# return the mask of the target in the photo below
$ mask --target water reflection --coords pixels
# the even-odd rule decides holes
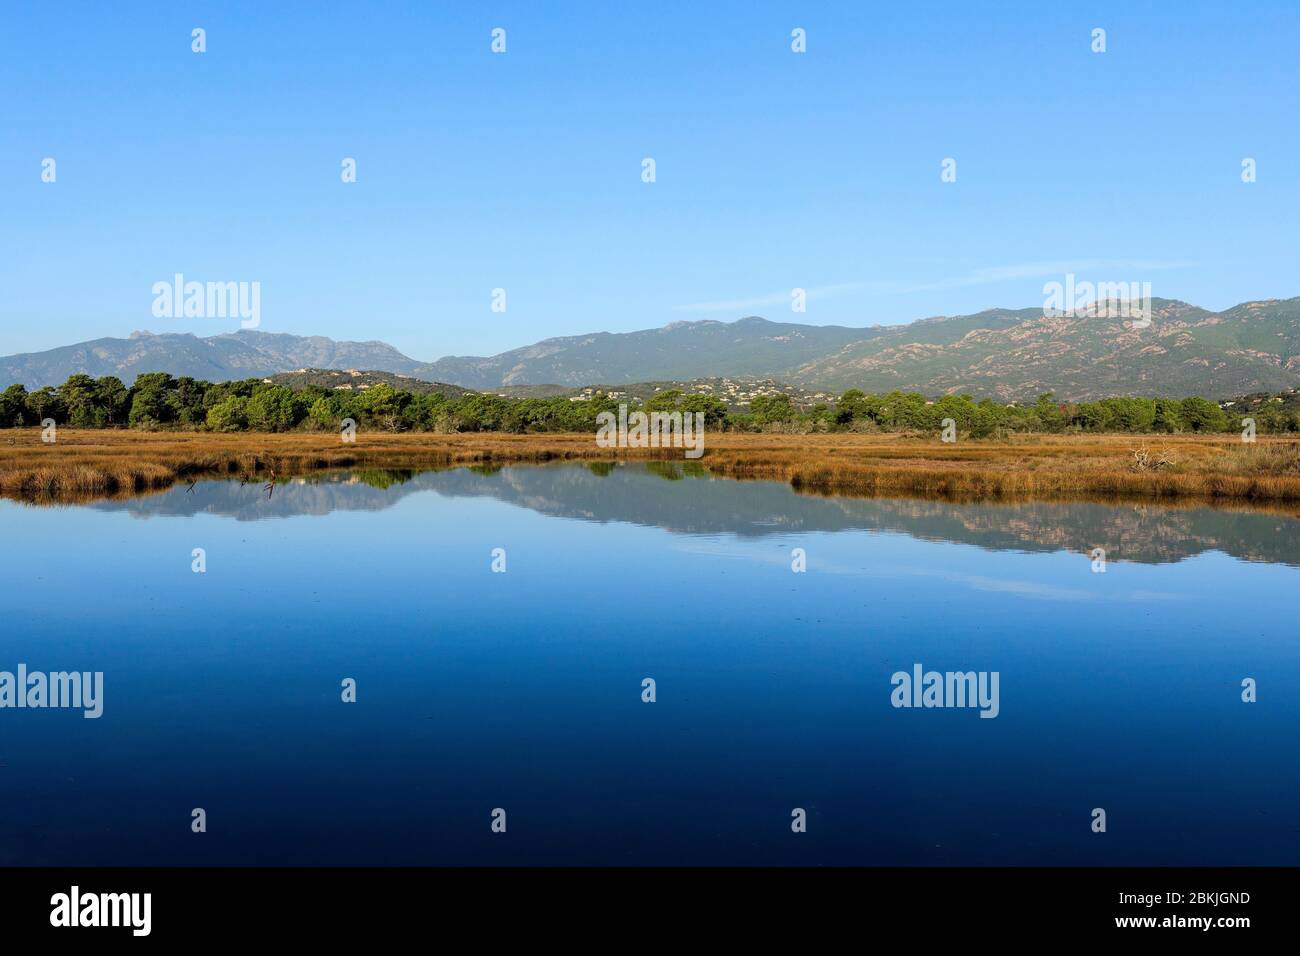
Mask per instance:
[[[620,864],[1290,864],[1300,855],[1295,727],[1300,723],[1300,647],[1294,639],[1295,539],[1292,519],[1263,513],[1039,503],[988,505],[799,496],[784,484],[713,479],[681,466],[564,464],[419,472],[362,471],[275,482],[206,481],[145,497],[80,506],[31,507],[0,500],[0,576],[8,595],[0,668],[104,673],[103,717],[25,708],[0,711],[0,864],[135,865]],[[892,707],[892,674],[917,667],[999,674],[999,713]],[[509,839],[489,833],[491,808],[509,808]],[[211,831],[197,840],[188,827],[193,806],[207,810]],[[1106,808],[1112,828],[1103,838],[1089,829],[1091,808]],[[1110,551],[1110,573],[1090,574],[1088,550]],[[808,833],[790,833],[791,807],[807,809]],[[1242,679],[1258,682],[1258,703],[1242,701]],[[340,699],[343,679],[356,679],[356,703]],[[642,702],[644,678],[657,681],[657,702]],[[806,551],[807,573],[792,573],[794,549]],[[508,573],[495,572],[495,551],[508,552]]]
[[[1300,523],[1290,516],[1264,511],[1126,504],[1037,502],[968,504],[916,499],[871,499],[798,495],[783,483],[712,478],[699,464],[670,462],[622,463],[597,462],[582,464],[483,466],[436,471],[363,469],[278,481],[269,496],[260,483],[215,480],[146,497],[98,502],[89,507],[142,517],[212,514],[247,521],[391,508],[408,496],[429,493],[450,498],[492,498],[549,516],[656,527],[675,533],[759,537],[778,534],[856,530],[899,533],[921,539],[969,544],[988,549],[1037,552],[1106,550],[1108,560],[1148,563],[1174,562],[1213,550],[1247,561],[1300,565]]]

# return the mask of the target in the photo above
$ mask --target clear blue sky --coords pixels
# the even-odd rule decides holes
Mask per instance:
[[[1300,295],[1300,3],[686,3],[6,3],[0,26],[0,353],[34,350],[140,329],[208,334],[236,329],[237,321],[153,318],[150,285],[182,271],[188,279],[261,282],[262,330],[388,341],[417,358],[495,352],[550,336],[756,315],[821,324],[897,323],[928,315],[1041,305],[1043,283],[1075,270],[1081,279],[1152,282],[1153,293],[1220,309],[1246,299]],[[788,291],[810,289],[807,314],[790,313]],[[359,182],[340,183],[340,161],[355,156]],[[490,30],[507,29],[507,54],[490,53]],[[808,53],[790,52],[791,28],[807,29]],[[191,28],[206,28],[208,52],[191,53]],[[1242,157],[1257,159],[1258,182],[1241,183]],[[507,289],[508,312],[489,311],[492,288]],[[1107,53],[1090,52],[1092,28],[1107,29]],[[42,158],[57,159],[57,183],[40,182]],[[939,181],[944,157],[957,159],[957,183]],[[657,160],[657,183],[640,182],[644,156]]]

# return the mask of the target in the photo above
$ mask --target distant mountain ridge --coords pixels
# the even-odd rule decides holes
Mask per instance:
[[[514,385],[549,384],[584,386],[599,382],[614,383],[705,378],[723,375],[767,377],[828,356],[848,346],[888,334],[889,327],[856,328],[779,323],[756,317],[746,317],[730,323],[711,320],[672,323],[661,328],[624,333],[598,333],[549,339],[490,357],[446,357],[428,365],[427,376],[477,389]]]
[[[96,377],[116,375],[129,385],[139,373],[158,371],[212,381],[258,377],[305,368],[361,368],[411,375],[425,366],[381,342],[340,342],[321,336],[302,336],[243,330],[200,338],[190,333],[135,333],[128,339],[104,338],[45,351],[0,358],[0,388],[18,382],[30,388],[61,384],[70,374],[83,373]]]
[[[1300,387],[1300,298],[1246,302],[1218,314],[1177,300],[1154,299],[1151,326],[1137,329],[1121,317],[1044,315],[1042,309],[992,309],[972,315],[923,319],[905,325],[858,328],[795,324],[750,317],[731,322],[709,320],[673,323],[659,329],[558,337],[488,357],[454,356],[427,363],[410,358],[384,342],[339,342],[328,338],[244,330],[200,338],[190,333],[137,333],[128,339],[106,338],[41,352],[0,357],[0,388],[19,382],[30,388],[61,384],[70,374],[116,375],[129,383],[139,372],[162,371],[214,381],[273,375],[305,369],[374,370],[476,390],[545,385],[569,386],[712,378],[772,378],[809,388],[917,391],[931,395],[964,393],[1006,401],[1031,398],[1047,390],[1066,400],[1087,400],[1116,394],[1225,397]]]

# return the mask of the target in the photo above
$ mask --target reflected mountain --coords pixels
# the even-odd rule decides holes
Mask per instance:
[[[693,463],[650,462],[496,466],[427,471],[355,470],[280,481],[269,493],[262,484],[222,480],[204,481],[151,496],[89,504],[102,511],[124,511],[141,518],[214,514],[241,520],[260,520],[392,508],[410,494],[432,493],[447,497],[489,497],[553,517],[596,522],[623,522],[660,528],[675,534],[756,537],[797,533],[857,530],[906,534],[921,539],[969,544],[992,550],[1088,552],[1103,547],[1109,560],[1155,563],[1176,561],[1215,550],[1243,560],[1300,566],[1300,523],[1288,514],[1195,507],[1038,502],[962,504],[930,500],[800,496],[784,483],[713,478]]]

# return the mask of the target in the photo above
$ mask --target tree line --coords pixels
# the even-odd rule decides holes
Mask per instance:
[[[114,376],[71,375],[64,385],[31,391],[17,384],[0,393],[0,428],[37,425],[48,419],[69,427],[207,430],[217,432],[335,431],[349,417],[361,427],[387,431],[472,432],[595,432],[597,415],[625,403],[646,411],[704,413],[708,430],[793,432],[874,431],[936,433],[952,418],[960,432],[971,437],[997,437],[1019,432],[1229,432],[1241,430],[1243,416],[1253,417],[1258,433],[1300,432],[1300,412],[1264,402],[1249,409],[1226,408],[1204,398],[1164,399],[1121,397],[1074,403],[1059,403],[1049,392],[1032,404],[1002,403],[957,395],[930,400],[917,393],[868,394],[851,388],[834,402],[799,408],[786,394],[761,395],[751,401],[748,411],[736,411],[714,396],[665,390],[643,402],[612,398],[600,392],[586,402],[562,398],[507,398],[489,394],[416,394],[381,384],[356,392],[313,385],[295,388],[254,379],[216,383],[162,373],[146,373],[128,387]]]

